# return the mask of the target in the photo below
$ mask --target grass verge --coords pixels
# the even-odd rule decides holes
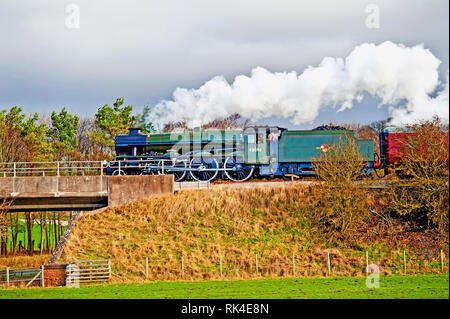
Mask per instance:
[[[84,299],[220,299],[248,298],[249,299],[449,299],[449,274],[428,274],[427,275],[401,276],[380,276],[380,289],[370,289],[366,287],[366,277],[295,278],[289,279],[272,279],[221,281],[170,281],[142,283],[106,284],[71,289],[66,287],[50,288],[40,288],[10,289],[0,290],[0,298],[15,299],[44,299],[49,298]]]

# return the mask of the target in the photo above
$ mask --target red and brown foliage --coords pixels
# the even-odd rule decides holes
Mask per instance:
[[[404,133],[396,135],[394,150],[395,154],[397,171],[402,173],[400,178],[389,188],[387,194],[392,208],[401,215],[413,214],[419,218],[425,217],[429,225],[437,227],[440,231],[448,237],[449,225],[449,135],[438,118],[431,121],[426,121],[416,124],[407,126]]]

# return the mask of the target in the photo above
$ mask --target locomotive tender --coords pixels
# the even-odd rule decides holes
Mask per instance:
[[[259,126],[240,130],[197,129],[175,133],[151,134],[142,134],[138,128],[129,128],[129,134],[115,136],[115,143],[116,158],[107,164],[106,172],[108,175],[153,174],[173,174],[176,182],[191,178],[198,181],[212,181],[218,177],[237,182],[245,181],[254,175],[283,177],[295,175],[300,176],[309,176],[314,175],[313,163],[334,144],[342,140],[352,139],[357,143],[364,166],[362,173],[369,174],[380,165],[375,161],[374,140],[359,140],[355,138],[353,130],[289,130],[278,127],[267,127]]]

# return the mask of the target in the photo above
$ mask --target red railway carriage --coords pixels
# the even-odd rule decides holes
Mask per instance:
[[[420,157],[424,157],[432,145],[425,139],[430,137],[429,136],[422,138],[415,132],[398,132],[386,130],[380,134],[381,168],[388,168],[395,169],[396,166],[400,164],[402,160],[406,157],[405,151],[414,152]],[[436,132],[437,135],[435,139],[436,142],[442,141],[442,139],[446,139],[448,144],[449,136],[449,131],[445,132]],[[449,160],[448,150],[439,155],[445,160]],[[417,143],[416,147],[404,147],[413,143]]]

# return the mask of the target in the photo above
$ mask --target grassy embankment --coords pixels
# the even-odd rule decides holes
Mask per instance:
[[[406,249],[408,273],[440,272],[439,250],[443,246],[436,242],[434,235],[426,231],[418,232],[409,231],[406,224],[394,220],[392,225],[388,225],[374,218],[367,226],[356,230],[344,237],[330,231],[326,224],[318,218],[317,199],[314,195],[315,189],[298,185],[289,187],[271,188],[207,190],[201,191],[188,191],[141,201],[95,215],[81,217],[69,239],[60,261],[110,258],[113,266],[113,280],[117,282],[135,282],[144,281],[145,257],[149,258],[149,280],[244,279],[266,277],[293,277],[292,255],[295,254],[295,276],[328,276],[326,253],[330,253],[332,275],[358,276],[364,275],[365,263],[365,251],[369,251],[369,262],[377,264],[382,274],[395,274],[403,272],[403,250]],[[222,276],[220,272],[220,256],[222,256]],[[184,264],[184,274],[181,270],[182,257]],[[257,254],[258,258],[258,272],[255,266]]]
[[[288,279],[270,279],[227,281],[199,281],[189,282],[185,281],[144,283],[127,283],[108,285],[101,285],[72,289],[64,287],[54,288],[33,288],[0,290],[0,298],[67,298],[86,299],[90,298],[127,299],[166,298],[179,298],[186,299],[209,298],[225,299],[240,298],[260,298],[269,299],[273,298],[286,299],[290,298],[297,299],[347,298],[358,299],[432,299],[449,299],[449,277],[447,273],[438,275],[427,275],[405,276],[400,275],[380,277],[380,288],[374,289],[368,289],[365,284],[365,278],[361,277],[302,278]]]

